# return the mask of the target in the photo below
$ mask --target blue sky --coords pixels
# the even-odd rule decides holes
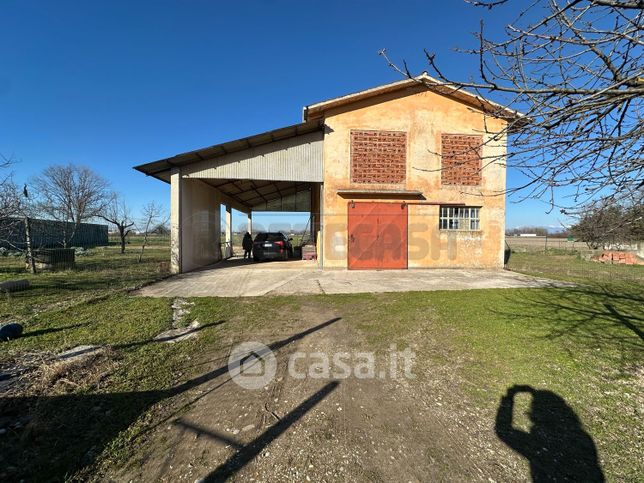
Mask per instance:
[[[15,177],[21,184],[49,164],[72,163],[87,165],[112,181],[114,188],[124,195],[135,210],[152,199],[168,206],[169,186],[132,170],[132,166],[190,150],[299,122],[303,105],[400,79],[376,53],[384,47],[394,59],[406,59],[415,72],[425,70],[423,47],[436,53],[451,75],[465,77],[476,70],[476,61],[453,53],[452,48],[471,46],[480,17],[485,17],[488,30],[500,29],[513,18],[512,8],[489,11],[472,7],[460,0],[396,2],[364,1],[289,2],[283,1],[243,2],[189,1],[55,1],[1,0],[0,5],[1,32],[0,55],[0,153],[16,158]],[[508,201],[507,225],[559,225],[559,213],[546,214],[548,206],[537,201],[518,204]],[[257,215],[257,223],[280,222],[284,217]],[[517,173],[509,172],[508,186],[520,182]]]

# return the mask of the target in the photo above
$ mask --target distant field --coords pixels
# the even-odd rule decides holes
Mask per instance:
[[[522,252],[530,252],[550,250],[562,250],[587,254],[594,254],[602,251],[589,249],[585,242],[577,241],[569,241],[565,238],[557,238],[540,236],[534,237],[524,237],[506,236],[506,242],[513,251]]]
[[[170,235],[162,235],[152,234],[148,236],[148,245],[165,245],[169,246],[170,242]],[[144,235],[135,234],[137,235],[128,235],[127,240],[128,244],[133,245],[140,245],[143,241]],[[110,233],[108,239],[110,245],[120,245],[120,239],[117,234]]]

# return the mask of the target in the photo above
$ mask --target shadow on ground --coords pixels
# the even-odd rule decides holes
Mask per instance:
[[[532,480],[536,483],[558,481],[604,482],[604,478],[593,439],[584,429],[576,414],[563,398],[553,392],[545,390],[538,390],[530,386],[520,386],[516,385],[509,388],[505,396],[501,398],[496,418],[495,431],[500,440],[529,461]],[[527,393],[532,397],[529,416],[532,425],[529,431],[516,429],[513,423],[513,413],[515,396],[520,393]]]
[[[25,428],[11,428],[2,438],[4,448],[0,454],[0,479],[7,481],[60,481],[75,477],[83,478],[83,470],[87,470],[101,453],[119,433],[129,428],[135,421],[156,404],[181,395],[192,389],[221,377],[221,382],[176,409],[162,421],[146,429],[146,433],[229,381],[227,361],[217,368],[167,390],[97,394],[69,394],[57,396],[27,397],[8,397],[0,400],[0,413],[5,422],[16,421]],[[246,465],[265,447],[335,389],[338,383],[332,382],[306,399],[285,417],[249,444],[237,447],[238,451],[231,459],[217,468],[208,478],[214,481],[232,475]],[[274,353],[287,345],[336,322],[341,318],[335,318],[268,345]],[[151,343],[144,341],[136,344]]]
[[[572,287],[533,291],[509,292],[505,297],[504,310],[493,309],[492,312],[503,317],[513,324],[519,321],[532,330],[538,328],[541,337],[552,340],[557,339],[573,341],[583,347],[592,348],[599,348],[603,351],[602,356],[614,358],[623,369],[634,363],[641,358],[644,338],[644,298],[639,287],[619,287],[597,284],[595,285],[577,285]]]

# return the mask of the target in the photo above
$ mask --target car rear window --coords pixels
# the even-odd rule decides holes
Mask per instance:
[[[274,241],[282,241],[284,240],[284,236],[280,233],[258,233],[255,239],[255,242]]]

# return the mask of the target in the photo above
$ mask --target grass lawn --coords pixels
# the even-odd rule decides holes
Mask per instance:
[[[132,297],[122,290],[159,277],[158,264],[168,259],[168,248],[160,245],[147,249],[143,264],[136,263],[135,245],[130,245],[126,255],[119,255],[114,245],[78,258],[78,270],[27,277],[14,259],[0,259],[1,279],[31,278],[33,288],[0,301],[0,318],[24,322],[26,337],[1,344],[0,362],[6,369],[25,359],[36,368],[24,386],[4,388],[0,424],[6,431],[0,438],[0,479],[56,480],[82,478],[123,465],[146,440],[146,434],[168,416],[168,408],[180,395],[181,382],[200,373],[201,354],[223,345],[239,334],[251,334],[271,319],[283,322],[299,317],[303,305],[330,309],[342,315],[343,321],[362,334],[374,350],[384,350],[392,342],[405,343],[413,339],[418,357],[415,371],[422,381],[433,377],[426,367],[443,367],[453,373],[454,392],[493,426],[500,398],[515,384],[550,390],[565,400],[594,440],[604,473],[610,481],[641,479],[644,433],[642,413],[644,302],[644,267],[603,266],[566,255],[513,254],[509,267],[524,273],[577,282],[577,287],[556,289],[515,289],[297,297],[268,297],[244,300],[209,298],[196,299],[189,318],[202,322],[200,337],[177,344],[151,343],[152,337],[171,326],[172,300]],[[110,347],[87,367],[69,367],[53,373],[37,362],[51,354],[83,343]]]

